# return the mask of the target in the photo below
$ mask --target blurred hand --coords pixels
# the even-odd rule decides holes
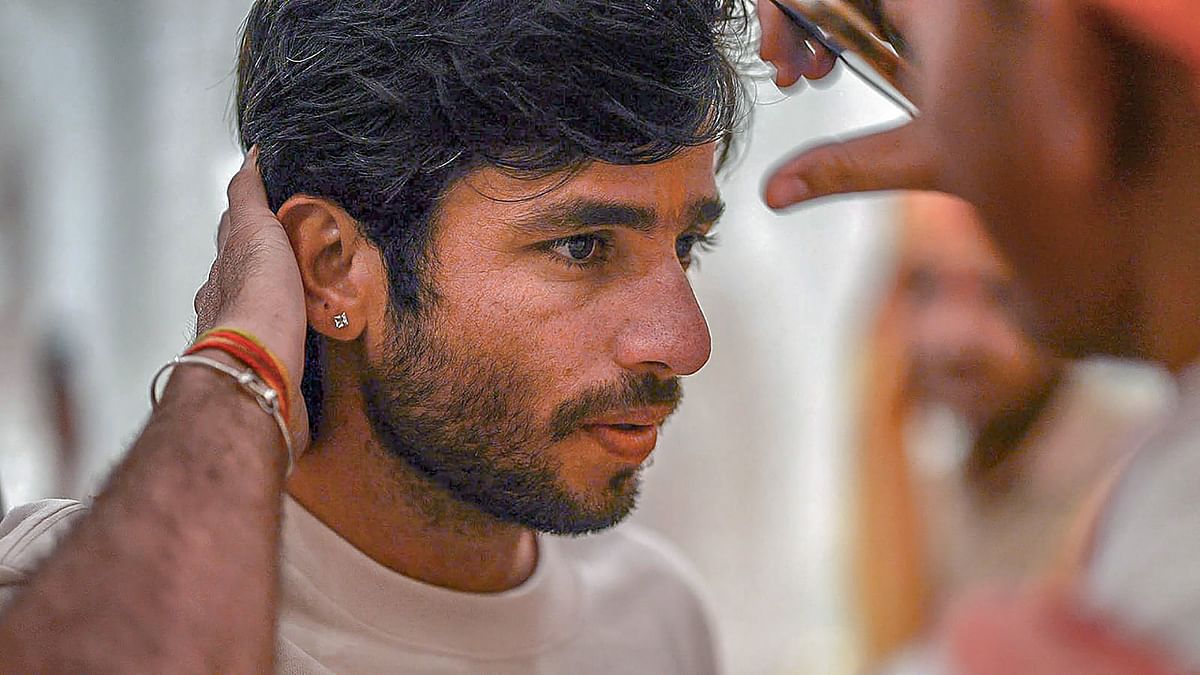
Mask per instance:
[[[776,68],[775,82],[781,89],[790,87],[802,78],[812,80],[821,79],[830,73],[836,64],[836,57],[803,30],[797,26],[777,7],[769,0],[760,0],[756,3],[761,29],[760,57],[764,61],[770,63]]]
[[[806,149],[781,164],[770,173],[764,187],[764,198],[769,207],[779,209],[821,197],[839,194],[893,189],[938,190],[939,161],[927,136],[926,123],[919,118],[905,126]],[[801,79],[819,79],[828,75],[836,64],[836,57],[797,27],[769,0],[761,0],[757,3],[762,32],[760,57],[776,67],[776,84],[788,88]],[[892,32],[906,33],[913,20],[911,0],[884,0],[882,4],[868,0],[846,0],[866,16],[887,21]],[[779,0],[786,3],[797,0]]]
[[[198,334],[216,327],[238,328],[256,336],[280,359],[290,381],[290,427],[299,449],[308,441],[307,416],[299,386],[304,364],[304,346],[307,322],[304,292],[298,265],[286,232],[269,207],[263,183],[257,167],[257,149],[252,149],[228,188],[229,207],[220,220],[217,241],[217,255],[206,281],[195,295]]]
[[[953,672],[969,675],[1007,675],[1014,673],[1033,675],[1058,675],[1064,673],[1085,673],[1092,675],[1181,675],[1184,671],[1169,664],[1165,655],[1156,653],[1146,645],[1137,644],[1101,622],[1081,615],[1078,603],[1060,592],[1042,589],[1029,589],[1020,592],[986,591],[978,592],[956,602],[949,612],[944,632]]]

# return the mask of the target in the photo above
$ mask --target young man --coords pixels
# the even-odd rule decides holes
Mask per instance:
[[[823,193],[889,187],[942,187],[976,203],[995,240],[1036,298],[1039,335],[1062,355],[1110,354],[1146,358],[1171,369],[1183,390],[1179,410],[1139,452],[1117,485],[1098,523],[1092,546],[1074,583],[1055,593],[993,597],[964,609],[952,642],[958,670],[969,672],[1171,672],[1200,670],[1200,584],[1194,555],[1200,528],[1195,501],[1200,485],[1200,394],[1193,366],[1200,358],[1200,269],[1194,258],[1200,239],[1200,152],[1200,15],[1190,0],[930,0],[915,5],[905,21],[922,71],[922,119],[904,130],[803,156],[786,164],[767,185],[769,201],[777,207]],[[788,59],[788,49],[771,49],[795,37],[777,32],[763,43],[776,58]],[[805,56],[789,72],[817,76],[823,68]],[[873,165],[871,150],[883,159]]]
[[[723,47],[726,22],[738,8],[704,0],[548,3],[524,0],[390,4],[361,0],[260,0],[250,12],[240,58],[238,109],[243,142],[256,146],[266,191],[256,193],[251,165],[235,180],[237,195],[213,277],[197,298],[201,324],[251,328],[299,378],[301,310],[309,327],[303,385],[312,442],[285,486],[277,666],[288,672],[714,672],[718,665],[708,625],[690,579],[670,552],[646,533],[623,529],[591,538],[561,538],[608,529],[633,509],[642,465],[655,446],[658,429],[680,402],[680,377],[696,372],[709,357],[709,337],[686,272],[722,212],[713,174],[718,150],[743,115],[740,85]],[[70,547],[101,520],[71,502],[23,508],[2,527],[5,594],[12,596],[71,521],[82,519],[72,540],[44,566],[48,571],[14,601],[8,624],[27,666],[92,662],[43,660],[18,636],[56,608],[42,591],[67,587],[64,559],[86,569],[88,551]],[[198,552],[211,567],[230,540],[173,512],[173,537],[147,533],[140,545],[164,561],[154,569],[200,637],[174,637],[168,648],[212,648],[196,656],[202,669],[231,669],[215,647],[238,637],[206,627],[237,605],[233,597],[207,598],[167,564],[196,550],[174,547],[175,538],[213,540]],[[256,582],[247,601],[254,615],[271,619],[272,549],[264,544],[236,570]],[[274,521],[270,479],[249,496],[263,540]],[[125,637],[155,640],[180,622],[162,608],[162,629],[145,617]],[[272,277],[271,297],[243,297],[237,292],[262,274]],[[214,470],[195,478],[220,483],[229,477]],[[121,515],[110,507],[107,530],[117,530]],[[202,410],[176,414],[208,425]],[[284,227],[273,230],[267,205]],[[304,434],[302,413],[292,427]]]

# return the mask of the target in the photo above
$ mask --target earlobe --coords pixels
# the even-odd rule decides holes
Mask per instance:
[[[305,291],[309,326],[330,339],[345,341],[357,339],[365,329],[366,305],[369,295],[363,287],[363,275],[359,273],[362,242],[356,222],[344,209],[330,200],[306,195],[295,195],[284,203],[277,215],[287,232],[296,257]]]

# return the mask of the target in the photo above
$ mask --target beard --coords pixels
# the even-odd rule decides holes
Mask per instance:
[[[551,447],[579,431],[587,418],[625,408],[661,405],[677,407],[682,398],[679,380],[628,373],[617,382],[599,384],[558,405],[548,420],[540,420],[534,406],[553,382],[517,362],[513,355],[490,358],[471,349],[456,349],[435,332],[435,323],[425,318],[401,320],[382,358],[367,364],[361,382],[368,420],[383,449],[429,486],[500,521],[547,533],[573,535],[599,531],[617,524],[633,510],[641,483],[640,468],[629,468],[613,473],[601,495],[575,495],[559,477],[561,468],[551,452]]]

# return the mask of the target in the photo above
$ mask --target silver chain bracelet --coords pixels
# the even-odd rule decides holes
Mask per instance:
[[[269,386],[251,369],[240,370],[224,363],[207,357],[196,355],[182,355],[174,358],[159,369],[153,377],[150,387],[150,394],[153,410],[157,410],[159,403],[159,395],[158,384],[161,377],[169,371],[180,365],[196,365],[211,368],[232,377],[244,390],[253,395],[260,408],[274,419],[282,433],[288,456],[288,463],[286,477],[290,475],[294,467],[295,457],[293,442],[279,406],[279,393]]]

